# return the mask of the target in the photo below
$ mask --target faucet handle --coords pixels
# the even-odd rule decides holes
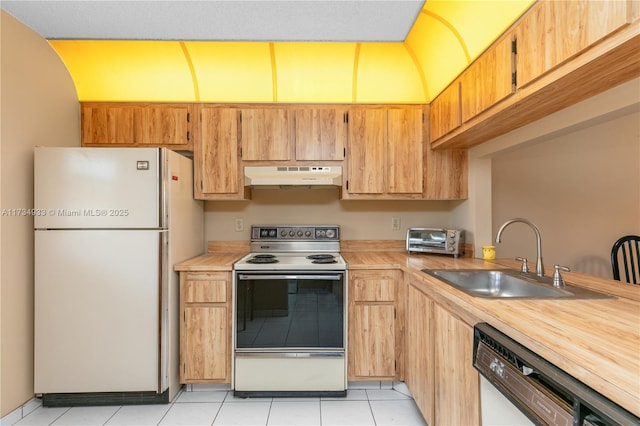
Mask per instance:
[[[553,282],[553,286],[556,287],[564,287],[565,283],[561,275],[560,271],[570,272],[570,268],[565,266],[558,265],[554,265]]]
[[[527,262],[527,258],[519,257],[517,257],[514,259],[522,262],[521,271],[523,273],[528,273],[529,271],[528,263]]]

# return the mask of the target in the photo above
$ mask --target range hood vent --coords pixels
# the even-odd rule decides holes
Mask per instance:
[[[245,186],[264,188],[302,187],[315,188],[342,186],[342,167],[324,166],[245,166],[244,170]]]

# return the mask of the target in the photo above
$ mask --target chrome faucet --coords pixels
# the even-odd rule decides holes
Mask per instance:
[[[496,238],[496,243],[501,243],[501,235],[506,227],[511,224],[516,222],[520,222],[528,225],[534,230],[536,237],[537,258],[536,263],[536,275],[540,276],[544,276],[544,268],[542,259],[541,238],[540,232],[536,225],[526,219],[522,218],[513,218],[504,223],[500,228],[497,233]]]

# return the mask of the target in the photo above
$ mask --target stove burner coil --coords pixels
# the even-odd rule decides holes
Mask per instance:
[[[312,260],[311,264],[312,263],[317,264],[330,264],[339,263],[333,258],[320,258],[322,259],[318,259]]]
[[[335,256],[330,254],[311,254],[313,255],[309,255],[305,258],[309,259],[314,260],[331,260],[335,259]],[[325,262],[328,263],[332,263],[330,262]]]
[[[256,264],[271,264],[278,263],[279,261],[276,257],[275,255],[269,254],[259,254],[255,255],[251,258],[247,260],[247,263]]]

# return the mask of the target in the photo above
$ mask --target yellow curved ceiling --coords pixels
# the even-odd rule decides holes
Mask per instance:
[[[258,42],[55,40],[49,41],[67,66],[76,86],[80,101],[143,101],[237,103],[252,102],[315,103],[428,103],[533,4],[535,0],[428,0],[403,43]]]

